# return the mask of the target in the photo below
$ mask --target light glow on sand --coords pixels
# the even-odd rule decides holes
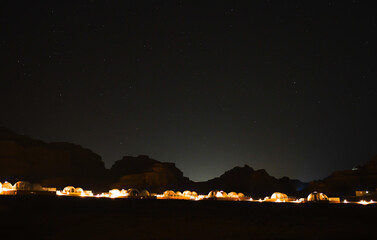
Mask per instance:
[[[260,198],[254,200],[251,196],[246,196],[242,193],[231,192],[227,193],[223,191],[212,190],[207,195],[203,194],[199,195],[197,192],[186,190],[182,193],[178,191],[167,190],[163,194],[149,193],[149,191],[145,190],[140,191],[137,189],[132,188],[127,190],[112,189],[107,192],[93,194],[92,190],[84,190],[79,187],[68,186],[61,190],[56,190],[56,188],[47,188],[41,187],[46,191],[51,192],[57,196],[80,197],[84,197],[109,198],[113,199],[118,198],[130,198],[143,199],[147,198],[152,199],[163,199],[186,200],[196,201],[203,200],[235,201],[264,202],[287,203],[327,202],[333,204],[339,203],[348,204],[357,204],[364,205],[377,204],[376,200],[354,200],[350,201],[346,199],[340,202],[340,197],[334,197],[326,198],[324,202],[321,197],[325,196],[324,194],[315,192],[310,194],[309,196],[316,194],[317,198],[309,199],[311,198],[298,198],[291,196],[289,197],[285,194],[277,192],[273,194],[271,198],[267,196],[264,199]],[[0,182],[0,195],[17,195],[17,191],[21,191],[24,195],[26,190],[17,184],[13,185],[5,180],[4,184]],[[34,194],[34,192],[30,190],[30,194]],[[279,196],[285,196],[283,197],[277,197]]]

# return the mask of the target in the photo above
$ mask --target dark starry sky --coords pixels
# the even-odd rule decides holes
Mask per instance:
[[[247,164],[257,169],[263,168],[276,177],[287,176],[306,181],[326,177],[335,169],[346,169],[364,163],[377,153],[377,129],[376,124],[377,86],[376,82],[377,44],[376,9],[366,1],[247,1],[243,2],[223,1],[105,1],[3,1],[1,9],[0,34],[0,106],[1,112],[0,125],[45,141],[67,141],[77,143],[100,154],[108,167],[125,155],[145,154],[161,161],[175,162],[185,175],[196,181],[212,178],[237,165]]]

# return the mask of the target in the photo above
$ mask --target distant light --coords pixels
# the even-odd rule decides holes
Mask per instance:
[[[370,204],[364,200],[362,200],[357,203],[359,204],[366,205]]]

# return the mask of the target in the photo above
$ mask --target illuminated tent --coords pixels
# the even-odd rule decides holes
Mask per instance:
[[[196,197],[198,196],[198,193],[194,191],[192,191],[191,194],[191,196]]]
[[[244,198],[246,196],[242,193],[238,193],[238,197],[240,198]]]
[[[32,189],[32,184],[26,181],[20,181],[16,183],[15,183],[13,187],[16,190],[27,191],[31,191]]]
[[[86,196],[93,196],[93,192],[90,190],[85,190],[83,194]]]
[[[174,197],[175,196],[175,192],[171,190],[166,190],[163,194],[164,197]]]
[[[68,186],[63,189],[63,193],[67,194],[71,193],[75,193],[75,188],[72,186]]]
[[[325,194],[316,192],[312,192],[314,193],[310,193],[307,198],[307,201],[312,202],[328,201],[329,200],[327,196]]]
[[[117,189],[113,189],[109,191],[109,196],[113,198],[119,197],[121,194],[121,192]]]
[[[209,197],[207,198],[216,198],[218,193],[218,191],[217,190],[213,190],[209,192],[207,196]]]
[[[179,191],[178,191],[174,194],[177,196],[182,196],[182,193]]]
[[[187,190],[183,192],[183,196],[190,197],[192,196],[192,192],[188,190]]]
[[[282,201],[286,201],[288,200],[288,196],[285,194],[280,192],[276,192],[271,195],[271,200],[275,200],[275,201],[279,200]]]
[[[127,190],[127,196],[132,197],[140,196],[138,195],[140,194],[139,190],[132,188],[131,188]]]
[[[144,197],[149,197],[150,195],[149,191],[145,190],[141,190],[139,194],[139,196]]]
[[[222,198],[227,197],[227,194],[225,192],[216,190],[213,190],[209,192],[208,197],[209,198]]]
[[[2,183],[0,181],[0,192],[2,192]]]
[[[2,185],[2,191],[5,191],[14,190],[14,189],[11,183],[7,182],[4,182]]]
[[[229,194],[228,192],[228,197],[233,198],[239,198],[238,194],[235,192],[230,192]]]
[[[84,190],[81,188],[75,188],[75,193],[80,194],[84,194]]]
[[[127,195],[127,191],[124,189],[123,188],[120,192],[121,195],[126,196]]]
[[[103,197],[110,197],[110,194],[108,193],[102,193],[98,196]]]

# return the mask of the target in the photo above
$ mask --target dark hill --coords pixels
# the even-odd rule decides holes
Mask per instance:
[[[124,156],[121,160],[117,160],[111,168],[110,170],[111,176],[118,178],[122,176],[147,172],[152,170],[154,164],[159,163],[159,161],[149,158],[149,156],[143,155],[139,155],[138,157],[126,156]]]
[[[236,167],[226,172],[219,177],[210,180],[205,182],[201,182],[196,184],[196,188],[201,192],[207,192],[212,189],[216,189],[223,190],[227,192],[234,191],[250,194],[254,197],[262,197],[270,195],[274,192],[278,191],[287,193],[288,194],[295,194],[296,190],[297,184],[302,182],[292,180],[286,177],[279,179],[271,176],[263,169],[259,170],[255,170],[247,165],[243,167]]]
[[[377,155],[364,165],[356,167],[351,170],[336,171],[330,176],[320,181],[316,181],[310,182],[308,190],[311,191],[318,190],[330,195],[354,195],[356,190],[364,190],[375,191],[377,187]]]
[[[152,159],[147,156],[141,155],[142,156],[135,157],[127,156],[122,159],[117,161],[110,170],[112,177],[116,177],[115,182],[110,186],[113,188],[125,189],[130,188],[148,189],[150,191],[160,193],[168,189],[187,189],[194,183],[184,176],[182,172],[176,167],[174,163],[165,163]]]
[[[286,178],[277,179],[271,176],[264,170],[254,170],[248,166],[233,168],[217,178],[204,182],[196,183],[183,176],[182,171],[177,168],[174,163],[166,163],[155,160],[143,155],[136,157],[126,156],[116,162],[110,170],[105,169],[101,157],[90,150],[71,143],[47,143],[14,133],[8,129],[0,128],[0,181],[6,181],[15,182],[21,180],[25,180],[41,184],[47,187],[55,187],[62,188],[68,185],[78,186],[99,191],[106,191],[112,188],[128,189],[132,187],[160,193],[168,189],[183,191],[187,190],[195,190],[202,194],[214,189],[242,192],[254,196],[266,196],[275,191],[280,191],[293,194],[299,181]]]
[[[0,128],[0,171],[1,181],[6,180],[12,182],[23,180],[40,183],[44,186],[49,187],[63,187],[68,185],[81,186],[87,188],[99,188],[104,187],[104,183],[98,179],[103,179],[107,174],[100,156],[87,149],[80,146],[69,143],[48,143],[25,136],[14,133],[8,129]]]

